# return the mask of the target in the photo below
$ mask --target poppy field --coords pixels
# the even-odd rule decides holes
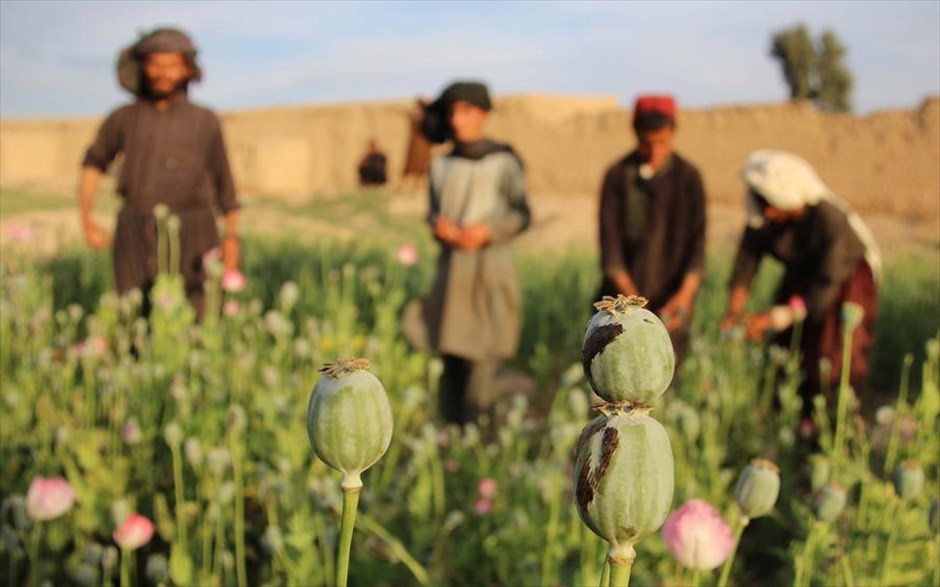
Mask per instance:
[[[575,447],[597,401],[584,378],[580,349],[597,278],[595,257],[575,250],[549,259],[520,256],[518,263],[525,316],[519,355],[506,366],[494,415],[462,429],[442,425],[436,408],[441,361],[413,350],[400,332],[401,309],[427,290],[434,265],[434,248],[426,240],[402,247],[324,242],[317,245],[251,240],[245,243],[244,283],[226,285],[212,273],[207,286],[208,317],[198,324],[175,274],[162,274],[154,289],[150,322],[137,317],[141,297],[111,293],[109,256],[72,248],[50,260],[34,260],[15,242],[4,252],[0,280],[0,500],[0,581],[7,585],[329,585],[334,581],[342,499],[341,476],[313,454],[306,427],[307,405],[323,365],[344,358],[366,358],[388,394],[394,431],[384,456],[364,474],[348,570],[350,585],[599,585],[605,572],[607,545],[584,525],[575,506]],[[884,275],[877,336],[871,359],[871,393],[858,397],[846,387],[834,391],[838,404],[816,403],[812,422],[800,422],[798,359],[788,351],[750,343],[739,333],[719,334],[730,258],[714,254],[695,310],[692,346],[671,389],[653,402],[652,414],[667,432],[674,459],[674,495],[665,527],[637,543],[631,585],[940,585],[940,299],[935,259],[889,257]],[[780,268],[767,267],[755,289],[754,308],[767,303]]]

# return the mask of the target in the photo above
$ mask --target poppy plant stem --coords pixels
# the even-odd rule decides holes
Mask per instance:
[[[729,579],[731,570],[733,566],[737,550],[744,530],[749,523],[750,519],[746,516],[742,516],[738,521],[735,528],[733,547],[729,556],[723,565],[718,584],[719,587],[726,587]]]
[[[340,541],[337,556],[336,583],[337,587],[346,587],[347,583],[349,562],[352,539],[361,487],[354,488],[343,488],[343,505],[340,530]]]

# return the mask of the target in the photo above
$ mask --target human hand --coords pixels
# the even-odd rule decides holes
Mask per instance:
[[[671,298],[667,302],[660,310],[659,315],[664,322],[669,332],[674,332],[680,329],[687,321],[691,311],[692,299],[688,296],[678,293]]]
[[[102,250],[108,248],[111,244],[112,240],[110,236],[104,231],[91,219],[87,219],[83,223],[84,234],[86,243],[94,250]]]
[[[634,296],[641,296],[640,292],[636,287],[632,280],[627,273],[623,271],[619,271],[610,275],[609,277],[619,293],[627,297]]]
[[[772,319],[770,313],[764,312],[745,315],[744,320],[745,330],[746,336],[752,341],[757,342],[762,341],[768,331],[772,329]]]
[[[240,262],[240,246],[238,238],[233,235],[225,238],[222,242],[221,248],[222,254],[222,263],[225,271],[238,270]]]
[[[721,320],[719,324],[719,328],[722,333],[727,333],[734,329],[740,323],[742,318],[739,314],[727,313]]]
[[[490,231],[488,225],[481,223],[477,223],[465,227],[461,229],[455,241],[455,245],[460,248],[466,250],[476,250],[486,245],[490,239]]]
[[[454,245],[457,238],[460,234],[460,228],[452,221],[442,216],[437,218],[433,226],[433,233],[436,238],[449,245]]]

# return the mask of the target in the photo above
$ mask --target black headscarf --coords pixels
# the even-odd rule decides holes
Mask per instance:
[[[492,104],[487,86],[483,83],[471,81],[458,81],[449,85],[434,102],[425,107],[420,129],[422,133],[433,143],[442,143],[452,139],[452,133],[447,116],[449,107],[455,102],[463,101],[487,111],[492,110]]]
[[[521,167],[525,167],[521,158],[509,144],[497,142],[487,138],[476,141],[468,142],[454,141],[454,145],[451,154],[453,156],[473,160],[479,160],[490,154],[505,152],[514,156]]]
[[[142,64],[147,55],[155,53],[181,53],[192,72],[192,76],[189,81],[200,81],[202,77],[202,71],[196,61],[197,49],[189,37],[179,29],[171,28],[158,28],[142,36],[138,41],[122,50],[119,55],[116,66],[119,83],[124,89],[137,96],[142,96],[145,91]]]

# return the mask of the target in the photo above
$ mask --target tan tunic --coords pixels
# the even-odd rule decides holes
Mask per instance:
[[[409,308],[405,328],[407,336],[417,347],[474,360],[512,357],[517,350],[521,320],[521,306],[510,241],[529,225],[530,216],[522,167],[515,154],[505,150],[490,153],[476,160],[451,154],[433,159],[430,171],[430,211],[428,219],[432,226],[440,215],[462,226],[482,222],[490,226],[491,243],[476,251],[458,250],[442,244],[435,280],[430,293],[423,303]]]

